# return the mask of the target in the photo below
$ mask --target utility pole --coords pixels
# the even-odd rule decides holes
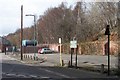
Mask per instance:
[[[23,60],[23,53],[22,46],[23,34],[23,5],[21,5],[21,41],[20,39],[21,43],[21,48],[20,46],[21,50],[21,60]]]

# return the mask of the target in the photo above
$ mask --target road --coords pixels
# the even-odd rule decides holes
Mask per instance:
[[[95,66],[103,64],[106,65],[106,68],[108,63],[107,64],[108,60],[107,62],[108,59],[108,56],[93,55],[78,55],[78,56],[77,60],[78,58],[77,63],[78,61],[78,66],[80,66],[84,64],[92,65]],[[60,57],[59,53],[47,54],[38,54],[36,53],[39,58],[46,58],[47,62],[50,62],[54,64],[56,63],[59,64],[60,62]],[[117,63],[117,57],[113,56],[110,56],[110,62],[111,68],[116,68],[117,66],[116,67]],[[69,63],[67,62],[71,60],[71,55],[69,54],[62,54],[62,60],[64,60],[64,63]],[[73,60],[72,58],[73,64],[74,66],[75,62],[75,55],[73,55]],[[35,55],[33,54],[27,54],[30,55]]]
[[[44,78],[49,80],[49,79],[53,80],[66,78],[66,80],[68,79],[68,80],[72,79],[76,80],[80,80],[77,78],[106,78],[106,75],[103,75],[99,73],[86,71],[85,70],[81,70],[69,68],[54,67],[44,66],[40,66],[28,65],[19,61],[15,60],[17,59],[11,58],[3,53],[0,53],[0,56],[2,56],[1,62],[2,66],[2,75],[3,79],[6,78],[29,78],[40,79],[44,79]]]

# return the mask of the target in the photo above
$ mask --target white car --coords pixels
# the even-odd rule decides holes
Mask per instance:
[[[53,51],[48,48],[41,48],[43,49],[39,49],[38,52],[39,53],[41,54],[46,53],[52,53]]]

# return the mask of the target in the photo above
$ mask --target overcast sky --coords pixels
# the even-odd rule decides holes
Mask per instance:
[[[7,34],[15,32],[16,30],[20,28],[20,21],[21,17],[20,19],[21,13],[21,5],[23,5],[24,10],[24,22],[23,26],[26,27],[33,25],[33,17],[29,17],[25,16],[27,14],[35,14],[37,17],[38,19],[40,15],[44,15],[43,14],[48,8],[58,6],[60,4],[62,3],[60,2],[66,2],[69,4],[67,5],[76,4],[74,3],[81,0],[0,0],[0,36],[7,35]],[[90,2],[92,1],[90,0],[86,0]]]
[[[29,17],[25,16],[27,14],[34,14],[38,17],[36,18],[39,18],[39,15],[43,15],[43,14],[48,8],[57,6],[62,2],[67,0],[0,0],[0,36],[15,32],[16,30],[20,28],[20,21],[21,17],[20,19],[21,13],[21,4],[23,4],[24,11],[24,22],[23,26],[26,27],[31,26],[33,23],[33,17]],[[70,4],[74,3],[74,0],[69,0],[68,4]]]

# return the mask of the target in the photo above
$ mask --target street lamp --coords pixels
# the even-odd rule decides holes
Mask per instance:
[[[108,35],[108,42],[107,47],[108,45],[108,51],[107,49],[108,53],[107,51],[108,55],[108,77],[110,74],[110,32],[109,28],[110,28],[108,24],[106,27],[105,35]]]
[[[28,14],[24,16],[33,16],[34,18],[34,61],[36,57],[35,49],[35,45],[36,37],[36,16],[31,14]]]

